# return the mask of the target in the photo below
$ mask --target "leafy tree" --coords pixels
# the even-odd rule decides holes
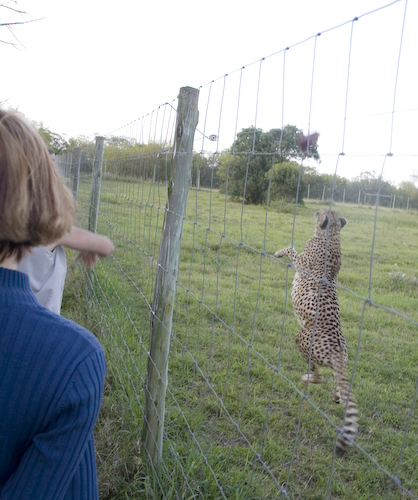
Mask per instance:
[[[405,181],[400,184],[397,195],[398,195],[405,200],[405,207],[407,204],[409,199],[409,208],[417,208],[418,204],[418,188],[412,180],[410,181]]]
[[[381,197],[378,203],[382,206],[390,206],[391,200],[391,196],[396,193],[396,189],[394,185],[389,182],[382,179],[374,172],[367,171],[362,173],[350,182],[349,191],[350,198],[355,199],[359,192],[360,192],[362,203],[365,200],[371,204],[376,204],[376,196],[380,187],[380,193]],[[369,196],[370,199],[366,199],[368,194],[373,196]]]
[[[47,147],[52,148],[56,154],[61,154],[69,149],[69,145],[65,138],[61,135],[57,133],[53,132],[48,128],[44,126],[43,122],[33,122],[33,124],[37,130],[46,143]]]
[[[292,162],[282,161],[284,162],[276,163],[273,167],[273,171],[271,175],[271,188],[270,195],[272,199],[276,198],[291,201],[296,200],[296,195],[298,203],[303,204],[303,198],[306,192],[306,184],[302,176],[299,183],[299,176],[300,166],[296,162]],[[270,178],[270,172],[266,172],[266,177]]]
[[[405,181],[400,184],[400,188],[406,195],[406,196],[412,200],[418,199],[418,189],[414,183],[410,181]]]
[[[151,141],[147,144],[142,144],[133,139],[115,136],[107,139],[104,154],[104,160],[106,163],[106,172],[113,175],[125,177],[130,177],[146,179],[151,179],[154,181],[162,181],[166,179],[167,160],[171,162],[172,151],[170,151],[169,144],[163,143],[159,143]]]
[[[237,136],[235,143],[221,156],[219,172],[222,182],[222,189],[227,190],[229,195],[235,199],[244,199],[248,202],[257,204],[263,201],[268,182],[265,178],[265,174],[271,166],[267,156],[257,156],[253,154],[261,151],[261,140],[262,130],[251,127],[241,131]]]
[[[68,151],[72,151],[79,147],[84,148],[94,143],[94,142],[91,138],[87,136],[82,135],[75,138],[72,137],[68,139],[67,144],[68,144],[67,149]]]
[[[43,122],[32,122],[38,132],[44,140],[48,148],[52,149],[57,156],[67,152],[73,151],[78,148],[82,148],[81,157],[81,172],[85,173],[87,172],[91,172],[95,151],[95,143],[89,137],[81,135],[75,138],[72,137],[67,140],[65,136],[52,131],[43,124]]]
[[[220,160],[219,176],[222,180],[222,188],[228,190],[228,194],[237,199],[244,199],[247,203],[260,204],[265,201],[268,187],[268,178],[265,174],[277,163],[285,162],[300,157],[300,152],[297,141],[297,136],[301,132],[296,126],[287,125],[282,129],[273,129],[264,133],[262,129],[251,127],[243,129],[239,132],[233,145],[224,152]],[[319,156],[316,145],[313,149],[313,157],[318,160]]]
[[[219,159],[218,155],[206,155],[199,153],[193,153],[192,176],[192,181],[193,185],[208,188],[219,188],[221,181],[218,174]]]
[[[303,179],[306,185],[309,186],[309,194],[310,198],[319,199],[322,195],[323,187],[326,181],[323,177],[323,175],[318,173],[317,169],[313,167],[303,167]]]

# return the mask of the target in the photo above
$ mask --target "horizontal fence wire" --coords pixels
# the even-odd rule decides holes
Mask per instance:
[[[385,173],[402,167],[415,156],[400,139],[404,117],[402,53],[407,50],[408,2],[398,0],[312,37],[199,87],[199,122],[195,134],[191,186],[185,218],[183,227],[178,274],[171,276],[177,285],[173,310],[165,415],[158,415],[164,428],[161,471],[153,470],[153,496],[163,498],[290,498],[417,498],[418,437],[417,404],[417,335],[416,216],[412,200],[402,206],[386,193]],[[99,261],[92,273],[86,273],[88,312],[100,324],[101,336],[113,375],[132,416],[132,426],[140,430],[143,425],[151,317],[160,322],[153,312],[153,300],[161,235],[165,219],[175,132],[176,99],[105,136],[97,232],[109,236],[115,244],[114,256]],[[317,208],[331,209],[348,220],[341,232],[342,266],[336,287],[340,303],[342,328],[349,347],[348,376],[359,410],[359,435],[342,458],[336,452],[336,443],[343,430],[346,408],[332,402],[330,381],[321,386],[303,385],[301,377],[308,369],[293,340],[299,327],[291,305],[291,289],[295,267],[292,260],[272,256],[276,249],[291,245],[300,252],[314,232]],[[77,199],[77,224],[87,228],[95,144],[81,145]],[[306,196],[309,178],[313,187],[316,150],[307,155],[297,150],[297,136],[302,129],[307,136],[317,129],[321,132],[317,154],[333,161],[325,195],[324,185]],[[369,190],[347,184],[341,190],[341,173],[354,169],[359,156],[370,158],[379,172]],[[362,53],[372,53],[379,62],[388,48],[363,35],[372,32],[385,38],[384,22],[389,22],[398,42],[383,63],[368,70],[359,61]],[[373,101],[373,83],[367,82],[372,73],[392,79],[383,102]],[[58,166],[73,187],[76,153],[56,157]],[[377,116],[385,116],[382,130],[370,130],[370,139],[364,147],[360,137]],[[337,41],[339,60],[332,59]],[[322,152],[321,137],[328,148]],[[363,205],[366,193],[370,204]]]

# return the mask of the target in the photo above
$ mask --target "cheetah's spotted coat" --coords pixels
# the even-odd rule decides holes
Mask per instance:
[[[310,373],[301,377],[304,383],[320,383],[325,380],[318,370],[318,366],[332,366],[335,380],[332,396],[335,402],[343,401],[347,406],[344,432],[337,444],[341,452],[351,443],[346,436],[352,439],[358,434],[358,412],[354,396],[350,391],[345,366],[348,359],[347,345],[340,326],[340,312],[336,289],[336,282],[341,263],[340,231],[347,221],[326,209],[316,213],[317,222],[315,236],[307,241],[304,251],[299,254],[291,247],[278,250],[274,253],[275,257],[289,256],[297,271],[294,278],[291,295],[295,312],[302,329],[295,334],[297,345],[303,357],[310,365]]]

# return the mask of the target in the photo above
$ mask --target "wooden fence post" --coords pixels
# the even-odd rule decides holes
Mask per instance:
[[[55,164],[60,173],[62,178],[65,180],[65,171],[66,153],[62,153],[61,155],[57,156],[55,156]]]
[[[143,434],[144,454],[151,463],[155,474],[159,475],[162,456],[166,387],[168,378],[168,361],[173,312],[179,263],[182,231],[189,191],[191,185],[194,135],[198,120],[198,102],[199,90],[184,86],[180,91],[178,103],[173,156],[167,175],[167,202],[160,245],[151,318],[149,349],[145,387],[144,421]]]
[[[81,148],[77,148],[75,151],[75,161],[73,164],[73,195],[76,200],[78,199],[79,177],[81,161]]]
[[[199,160],[197,164],[196,177],[196,189],[199,190],[200,188],[200,175]]]
[[[72,165],[72,152],[67,152],[66,157],[65,173],[65,177],[67,185],[71,177]]]
[[[91,191],[89,208],[88,229],[96,234],[97,228],[99,207],[102,175],[102,170],[104,150],[104,137],[96,137],[95,154],[93,165]],[[92,268],[85,267],[85,277],[86,293],[87,311],[89,307],[89,302],[91,298],[94,280],[94,272]]]
[[[95,157],[94,159],[92,177],[91,194],[90,199],[89,212],[88,229],[93,232],[97,231],[98,214],[100,197],[102,175],[102,171],[104,148],[104,137],[96,137]]]

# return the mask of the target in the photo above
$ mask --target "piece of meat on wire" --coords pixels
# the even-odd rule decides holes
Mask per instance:
[[[314,133],[307,136],[306,136],[302,133],[301,132],[298,136],[298,145],[302,153],[309,154],[311,153],[311,148],[312,148],[316,145],[318,138],[320,134],[318,133]]]

